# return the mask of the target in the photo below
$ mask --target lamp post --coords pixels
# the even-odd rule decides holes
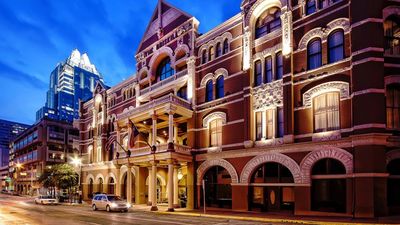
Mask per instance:
[[[77,167],[79,166],[78,181],[78,187],[79,199],[79,203],[81,203],[82,190],[81,189],[81,180],[82,164],[82,159],[77,157],[76,155],[73,159],[72,157],[72,161],[71,161],[74,166]]]
[[[16,165],[16,176],[15,181],[17,182],[14,182],[18,184],[17,179],[18,181],[19,176],[18,172],[19,174],[21,167],[22,169],[22,164],[20,164],[19,161]],[[20,190],[19,191],[17,187],[17,192],[21,191]]]

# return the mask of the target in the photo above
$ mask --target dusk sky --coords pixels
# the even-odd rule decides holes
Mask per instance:
[[[49,81],[49,75],[58,62],[65,60],[75,48],[79,49],[82,53],[87,52],[91,61],[103,75],[106,84],[111,87],[135,73],[135,62],[134,55],[158,0],[11,0],[0,0],[0,27],[2,31],[0,35],[0,88],[2,93],[0,97],[0,118],[30,124],[35,123],[35,112],[45,104],[45,97]],[[169,0],[168,2],[200,20],[200,32],[204,33],[240,12],[240,6],[241,0],[203,0],[199,1],[179,0]]]

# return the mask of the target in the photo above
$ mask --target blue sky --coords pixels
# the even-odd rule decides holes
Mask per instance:
[[[103,75],[107,85],[112,86],[118,83],[135,73],[135,62],[134,55],[158,0],[36,0],[0,0],[0,64],[0,118],[30,124],[34,123],[36,110],[44,105],[49,76],[57,63],[66,59],[73,49],[77,48],[82,52],[87,52],[91,61]],[[169,0],[168,2],[194,16],[200,21],[200,32],[204,33],[231,17],[240,12],[240,0],[199,0],[195,1],[183,0]]]

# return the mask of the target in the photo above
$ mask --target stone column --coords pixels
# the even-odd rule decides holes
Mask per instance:
[[[174,169],[173,160],[168,160],[168,210],[169,212],[173,212],[174,210],[173,204],[174,200],[174,179],[175,181],[174,173]]]
[[[196,63],[195,57],[191,57],[186,60],[188,69],[188,74],[187,91],[187,95],[188,101],[192,103],[192,105],[195,105],[196,103],[196,95],[195,76],[195,61]]]
[[[117,196],[121,196],[121,189],[120,174],[120,166],[118,165],[116,165],[116,171],[115,175],[116,175],[115,185],[116,183],[115,188],[116,188],[115,193]]]
[[[168,115],[169,113],[169,128],[168,139],[168,143],[173,143],[174,132],[173,131],[174,126],[173,121],[174,117],[172,116],[174,116],[174,112],[170,110],[169,109]]]
[[[150,167],[148,167],[148,174],[149,178],[148,183],[148,206],[151,206],[152,204],[152,168]]]
[[[131,204],[132,202],[132,170],[131,172],[132,166],[130,165],[128,165],[127,176],[127,185],[126,183],[127,189],[127,202]]]
[[[156,211],[158,210],[157,203],[157,166],[155,161],[153,161],[152,164],[151,178],[152,186],[152,204],[151,211]]]
[[[176,124],[174,124],[174,133],[173,142],[176,144],[178,144],[178,125]]]
[[[179,182],[178,177],[178,168],[180,167],[176,166],[174,168],[173,176],[174,192],[174,199],[173,204],[174,208],[179,208],[180,206],[179,202],[178,183]]]
[[[157,117],[153,112],[152,117],[152,144],[153,146],[156,145],[157,135]]]

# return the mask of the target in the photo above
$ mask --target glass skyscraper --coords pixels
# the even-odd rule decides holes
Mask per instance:
[[[11,141],[26,129],[31,126],[28,125],[0,119],[0,167],[8,166],[9,162],[9,145]]]
[[[103,78],[96,68],[90,61],[88,56],[86,53],[82,54],[75,48],[65,62],[59,63],[50,76],[49,90],[47,92],[46,101],[46,105],[37,111],[36,116],[36,121],[40,121],[44,117],[56,120],[71,122],[75,119],[79,118],[79,100],[86,101],[92,98],[93,93],[96,83],[99,82],[103,83]]]

